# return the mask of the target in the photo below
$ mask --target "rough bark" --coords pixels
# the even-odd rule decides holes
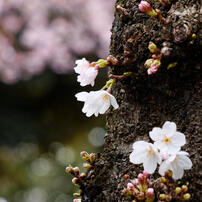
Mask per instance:
[[[119,65],[112,66],[110,72],[114,74],[120,75],[127,71],[132,71],[135,76],[117,82],[112,92],[117,99],[120,106],[118,110],[110,110],[107,115],[107,133],[105,141],[104,150],[100,155],[93,172],[89,178],[87,178],[81,189],[83,190],[82,201],[129,201],[120,193],[126,185],[126,180],[123,178],[124,174],[129,174],[132,178],[137,176],[137,174],[143,170],[141,166],[137,166],[129,162],[129,155],[132,150],[132,145],[134,141],[141,140],[149,141],[149,132],[154,127],[161,127],[166,120],[174,121],[180,131],[186,135],[187,145],[182,149],[190,153],[190,157],[193,163],[193,168],[185,173],[182,181],[189,181],[190,185],[191,201],[202,201],[201,156],[201,144],[200,123],[201,111],[200,100],[201,96],[200,91],[200,32],[199,28],[200,24],[199,18],[200,6],[200,0],[184,0],[172,1],[171,5],[165,8],[156,0],[150,2],[153,8],[159,8],[166,19],[168,23],[163,23],[143,13],[138,10],[138,5],[140,1],[134,0],[118,0],[115,6],[119,5],[128,10],[128,15],[116,10],[112,30],[111,45],[110,54],[118,59]],[[148,76],[143,63],[152,56],[147,48],[149,41],[153,41],[159,48],[168,47],[169,51],[167,58],[164,54],[161,66],[156,74]],[[167,71],[167,65],[173,62],[178,62],[177,66]],[[196,39],[192,39],[192,34],[196,34]]]

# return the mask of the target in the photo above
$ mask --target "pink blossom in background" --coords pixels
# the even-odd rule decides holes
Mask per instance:
[[[110,37],[110,30],[113,17],[114,4],[115,0],[48,0],[44,1],[38,0],[0,0],[0,28],[1,32],[0,37],[0,80],[6,83],[13,83],[22,79],[30,79],[33,75],[40,74],[47,66],[57,73],[65,73],[73,69],[74,65],[74,60],[82,55],[96,53],[99,58],[106,58],[108,52]]]

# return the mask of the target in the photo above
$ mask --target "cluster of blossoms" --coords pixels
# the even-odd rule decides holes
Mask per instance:
[[[157,72],[161,64],[161,60],[160,62],[161,56],[159,55],[159,51],[156,45],[157,44],[152,43],[154,42],[149,42],[149,46],[148,47],[149,51],[153,54],[153,58],[146,60],[145,64],[143,65],[148,69],[147,71],[148,75],[149,75],[153,74]]]
[[[151,185],[148,172],[144,171],[144,172],[139,174],[137,179],[131,180],[131,182],[127,183],[127,188],[125,188],[122,192],[127,198],[132,199],[135,201],[137,200],[140,201],[153,202],[155,197],[154,190],[154,189],[149,186]]]
[[[78,167],[74,167],[74,169],[70,164],[67,168],[66,166],[66,172],[75,177],[72,180],[72,182],[75,186],[80,187],[83,183],[85,181],[86,177],[89,177],[92,173],[93,172],[81,173],[80,174],[80,169]],[[84,150],[81,154],[82,159],[86,161],[86,163],[83,163],[83,167],[88,171],[93,171],[95,164],[95,163],[97,159],[97,155],[94,153],[89,154],[85,151]],[[80,197],[82,193],[82,190],[79,190],[79,192],[72,195],[75,197]],[[74,199],[74,202],[79,202],[82,200],[80,199]]]
[[[114,96],[110,93],[111,89],[115,82],[115,80],[111,79],[110,79],[102,89],[97,91],[83,92],[78,93],[75,95],[78,101],[80,101],[84,102],[84,106],[82,110],[83,113],[86,113],[86,116],[89,117],[93,115],[98,116],[98,114],[104,114],[109,108],[111,104],[116,110],[119,106]],[[89,85],[94,86],[95,80],[98,74],[99,68],[103,68],[108,66],[108,61],[106,60],[101,59],[96,62],[91,63],[84,58],[76,61],[76,66],[74,69],[77,74],[78,74],[77,81],[80,82],[80,85],[83,86]]]
[[[65,73],[72,70],[73,63],[75,56],[93,53],[100,57],[106,57],[109,44],[110,30],[113,14],[113,6],[114,0],[110,1],[106,0],[88,0],[88,2],[81,0],[68,0],[48,0],[44,1],[38,0],[1,0],[0,5],[0,80],[6,83],[13,83],[21,79],[28,79],[32,76],[41,73],[47,66],[57,73]]]
[[[154,144],[143,141],[138,141],[133,144],[133,151],[130,155],[130,162],[137,164],[143,164],[144,170],[151,174],[155,172],[158,163],[160,165],[159,170],[159,175],[164,176],[167,171],[171,170],[173,173],[172,177],[176,180],[182,178],[185,170],[191,169],[192,163],[188,156],[188,153],[180,150],[182,146],[186,143],[185,136],[184,134],[177,131],[176,128],[176,124],[173,122],[166,121],[162,128],[154,127],[152,131],[149,134],[150,138],[154,141]]]
[[[143,171],[143,173],[140,173],[137,178],[131,180],[127,183],[127,187],[123,189],[122,194],[126,196],[128,198],[133,200],[133,202],[143,201],[146,202],[150,202],[157,201],[161,202],[176,201],[190,201],[191,197],[190,193],[188,193],[188,181],[185,186],[185,184],[181,184],[181,182],[176,183],[173,179],[172,177],[173,175],[172,171],[169,171],[165,172],[165,176],[155,179],[149,178],[149,174],[147,171]],[[126,178],[130,178],[129,174]]]

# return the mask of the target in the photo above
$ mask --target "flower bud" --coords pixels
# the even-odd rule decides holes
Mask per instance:
[[[181,193],[182,189],[180,187],[176,187],[175,191],[176,193],[177,194]]]
[[[86,173],[81,173],[79,177],[81,178],[85,178],[86,177]]]
[[[172,63],[170,63],[167,67],[167,69],[170,69],[176,67],[178,63],[176,62]]]
[[[149,173],[148,172],[144,170],[143,172],[143,176],[146,178],[150,177],[149,176]]]
[[[138,181],[140,184],[143,183],[144,179],[144,177],[142,173],[139,173],[138,176]]]
[[[73,196],[76,197],[80,197],[81,196],[80,193],[73,193]]]
[[[83,167],[87,170],[89,170],[93,167],[88,163],[83,163]]]
[[[79,179],[75,177],[72,179],[72,183],[76,186],[79,186]]]
[[[154,60],[153,64],[157,65],[158,66],[162,65],[161,64],[160,60],[156,59],[157,60]]]
[[[79,174],[79,170],[80,171],[78,167],[74,167],[76,168],[73,168],[73,170],[75,174]]]
[[[99,59],[96,63],[100,68],[103,68],[108,66],[108,61],[103,59]]]
[[[167,177],[171,177],[170,178],[173,176],[173,172],[170,170],[169,170],[165,172],[165,176]]]
[[[132,183],[128,183],[127,186],[128,189],[132,191],[134,191],[135,188],[133,184]]]
[[[159,197],[161,200],[165,200],[166,199],[166,195],[164,194],[160,194]]]
[[[65,171],[70,174],[73,174],[74,172],[73,168],[70,164],[68,167],[67,166]]]
[[[192,38],[195,39],[197,38],[197,36],[194,32],[194,34],[192,34]]]
[[[81,202],[81,199],[74,199],[73,202]]]
[[[95,153],[91,153],[90,156],[90,163],[94,163],[97,159],[97,155]]]
[[[153,198],[154,196],[154,189],[152,188],[148,188],[147,193],[146,194],[148,198]]]
[[[170,195],[166,195],[166,201],[171,201],[172,200],[172,196]]]
[[[134,73],[130,72],[124,72],[124,74],[122,75],[126,76],[130,76]]]
[[[126,174],[122,177],[125,179],[130,179],[130,176],[127,174]]]
[[[138,7],[140,11],[149,15],[153,17],[156,17],[157,15],[157,14],[153,9],[150,4],[146,1],[141,1]]]
[[[141,1],[139,5],[138,6],[139,10],[142,12],[146,13],[152,10],[152,8],[150,4],[146,1]]]
[[[88,161],[90,157],[90,156],[86,151],[82,151],[80,154],[83,160]]]
[[[156,73],[158,70],[159,66],[155,64],[152,64],[150,68],[147,70],[149,76],[150,75]]]
[[[139,192],[137,195],[137,199],[140,200],[144,200],[145,197],[143,192]]]
[[[148,48],[151,53],[156,53],[158,50],[156,44],[152,43],[154,42],[149,42],[149,44]]]
[[[182,190],[183,192],[187,192],[188,191],[188,187],[186,185],[182,185]]]
[[[165,177],[161,177],[160,180],[161,183],[165,183],[167,181]]]
[[[187,193],[183,195],[183,198],[186,200],[190,200],[191,196],[189,193]]]
[[[151,64],[153,64],[154,60],[155,59],[150,59],[146,60],[146,61],[144,65],[146,68],[150,68]]]

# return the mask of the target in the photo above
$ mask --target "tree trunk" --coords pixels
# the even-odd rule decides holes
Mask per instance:
[[[159,8],[167,22],[162,22],[143,13],[138,10],[138,5],[140,1],[134,0],[117,0],[116,7],[119,5],[127,10],[122,11],[116,9],[112,30],[110,53],[119,61],[118,64],[111,66],[110,73],[117,75],[121,75],[125,72],[131,71],[135,74],[131,77],[117,82],[111,93],[116,97],[120,107],[116,110],[111,109],[107,114],[107,134],[105,140],[104,151],[100,154],[94,170],[90,176],[85,182],[81,188],[83,192],[82,201],[94,201],[98,202],[107,201],[131,201],[121,194],[125,186],[126,188],[127,180],[122,177],[127,173],[133,180],[140,172],[144,171],[142,167],[130,163],[129,156],[132,151],[132,144],[138,140],[144,140],[149,141],[149,132],[154,127],[161,127],[165,121],[172,121],[176,123],[179,131],[184,133],[186,137],[187,143],[182,149],[188,152],[193,163],[193,167],[190,171],[186,171],[182,181],[190,182],[189,192],[192,196],[191,201],[200,202],[202,198],[201,159],[201,152],[202,148],[201,144],[200,123],[201,112],[200,101],[200,39],[199,20],[200,4],[199,0],[172,0],[170,5],[163,7],[157,0],[153,1],[149,1],[153,8]],[[151,54],[148,49],[148,45],[150,41],[155,43],[162,53],[162,64],[156,74],[148,75],[144,63],[147,59],[151,58]],[[171,69],[167,69],[168,64],[177,62],[177,66]]]

